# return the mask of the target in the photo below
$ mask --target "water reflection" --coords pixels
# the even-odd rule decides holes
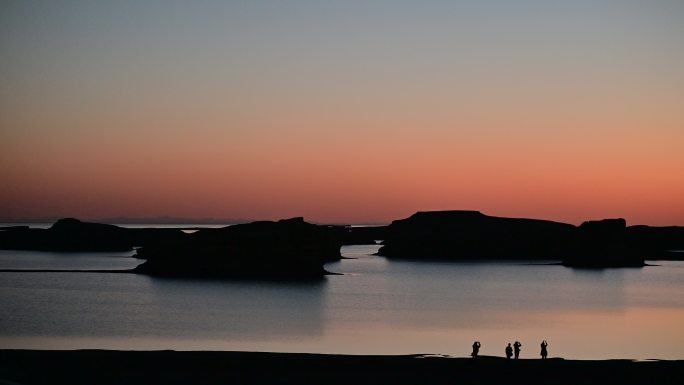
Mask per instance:
[[[0,300],[5,315],[0,318],[0,329],[4,335],[11,335],[75,337],[84,336],[133,337],[183,339],[268,340],[320,335],[324,329],[322,312],[326,294],[326,281],[302,283],[229,282],[216,280],[194,280],[162,279],[130,274],[38,273],[3,273],[2,289]]]
[[[604,311],[623,311],[626,306],[625,296],[624,269],[569,269],[573,275],[572,280],[573,284],[571,294],[575,297],[577,302],[583,305],[602,309]]]
[[[358,246],[344,249],[345,256],[356,257],[325,265],[328,270],[346,274],[327,277],[324,281],[303,283],[207,280],[165,279],[129,274],[37,273],[0,273],[0,348],[27,348],[207,349],[376,354],[438,353],[467,357],[474,339],[482,342],[482,355],[501,355],[506,342],[519,340],[523,343],[522,358],[538,358],[539,341],[548,339],[550,357],[583,358],[684,358],[684,335],[680,331],[684,318],[684,262],[662,262],[663,266],[638,269],[575,270],[560,266],[511,263],[418,263],[371,256],[378,246]]]
[[[321,335],[324,331],[323,316],[327,292],[327,280],[303,282],[273,281],[256,281],[242,280],[234,281],[203,279],[191,280],[183,279],[155,278],[150,280],[149,305],[146,311],[152,318],[161,320],[160,327],[165,335],[220,339],[257,340],[288,339]],[[155,333],[149,330],[146,334]]]
[[[62,269],[66,270],[73,269],[118,269],[123,270],[133,268],[142,262],[142,260],[131,258],[135,251],[121,252],[60,252],[38,251],[10,250],[0,250],[0,269]]]
[[[368,260],[343,261],[329,268],[349,275],[330,278],[331,292],[335,292],[336,296],[329,298],[331,311],[335,312],[341,309],[358,309],[352,320],[349,314],[335,314],[329,318],[365,324],[389,320],[393,326],[443,328],[463,327],[500,328],[503,324],[512,327],[530,324],[543,317],[538,315],[556,311],[583,311],[591,309],[620,312],[625,308],[623,277],[620,272],[594,273],[577,272],[557,266],[544,265],[442,262],[388,261],[382,257]]]

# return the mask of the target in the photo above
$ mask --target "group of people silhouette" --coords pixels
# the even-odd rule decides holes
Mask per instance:
[[[518,340],[512,346],[510,342],[505,349],[505,354],[507,359],[511,359],[514,355],[515,360],[519,358],[522,345]],[[548,351],[547,348],[548,344],[546,340],[541,341],[541,350],[540,354],[542,359],[546,359],[548,355]],[[478,341],[475,341],[472,346],[473,352],[472,350],[471,357],[475,358],[479,355],[479,351],[482,344]]]

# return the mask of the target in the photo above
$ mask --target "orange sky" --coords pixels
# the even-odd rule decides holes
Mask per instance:
[[[100,4],[57,7],[48,3],[7,2],[0,17],[0,52],[6,59],[0,67],[0,218],[17,218],[72,216],[86,218],[163,216],[268,219],[299,216],[318,222],[388,222],[419,210],[476,209],[492,215],[536,217],[578,223],[586,219],[622,216],[631,224],[684,225],[684,54],[682,49],[684,7],[667,1],[607,6],[582,1],[556,9],[531,0],[515,7],[501,2],[485,2],[492,6],[435,3],[391,5],[331,3],[327,5],[263,3],[257,5],[207,4],[191,9],[181,3],[169,8],[152,1],[126,5]]]

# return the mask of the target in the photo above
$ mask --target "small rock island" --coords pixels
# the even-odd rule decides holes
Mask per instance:
[[[136,247],[142,246],[148,242],[164,240],[172,240],[185,235],[180,229],[150,228],[126,228],[108,224],[85,222],[72,218],[64,218],[55,222],[49,229],[38,229],[21,226],[7,228],[0,231],[0,249],[19,250],[53,251],[60,252],[111,252],[129,251]]]
[[[134,272],[160,276],[193,276],[288,279],[295,278],[319,278],[327,274],[323,267],[325,262],[341,259],[340,251],[345,229],[339,226],[314,225],[306,222],[301,217],[276,221],[263,221],[236,225],[215,229],[203,229],[172,241],[151,242],[137,251],[137,256],[147,260],[137,268]]]

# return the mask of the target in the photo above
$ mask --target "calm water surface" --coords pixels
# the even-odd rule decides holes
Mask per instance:
[[[378,246],[344,246],[343,255],[354,258],[326,265],[328,270],[344,274],[313,283],[277,283],[240,281],[163,279],[131,274],[75,273],[0,273],[0,348],[101,348],[120,349],[233,350],[375,354],[433,353],[467,357],[474,339],[482,342],[481,355],[503,355],[505,344],[519,339],[523,345],[522,358],[538,357],[541,339],[549,340],[549,355],[570,358],[637,358],[684,359],[684,262],[657,262],[660,266],[631,269],[579,270],[555,266],[503,262],[481,263],[451,263],[392,261],[372,256]],[[141,263],[126,253],[48,253],[0,250],[0,269],[24,268],[61,269],[127,269]]]

